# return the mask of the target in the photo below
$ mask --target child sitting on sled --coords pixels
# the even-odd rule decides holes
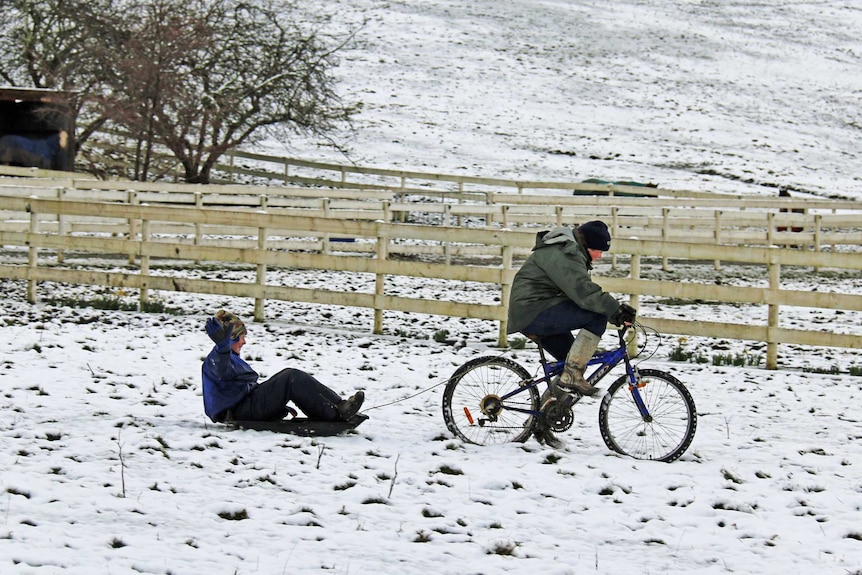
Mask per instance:
[[[324,421],[348,421],[357,414],[364,400],[364,393],[360,390],[346,400],[309,374],[297,369],[286,368],[263,382],[258,383],[259,375],[239,355],[246,342],[246,327],[237,316],[224,310],[220,310],[206,322],[205,331],[216,345],[203,362],[202,369],[204,407],[206,415],[214,422],[225,422],[238,420],[253,421],[278,421],[295,412],[287,403],[292,402],[310,419]]]

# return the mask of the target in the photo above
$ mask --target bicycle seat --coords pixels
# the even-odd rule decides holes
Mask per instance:
[[[525,336],[536,344],[538,348],[541,363],[543,364],[547,363],[547,360],[545,354],[544,348],[541,341],[541,337],[537,335],[533,334],[524,334]]]

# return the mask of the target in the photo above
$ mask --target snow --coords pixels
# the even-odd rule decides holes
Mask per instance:
[[[476,320],[386,313],[383,335],[372,335],[369,310],[268,301],[266,322],[252,324],[253,301],[176,292],[152,294],[178,313],[144,313],[69,307],[68,303],[108,295],[133,303],[136,294],[52,284],[39,285],[40,304],[28,305],[24,282],[2,281],[0,381],[0,573],[29,574],[457,573],[461,575],[507,573],[810,573],[843,575],[862,572],[861,379],[847,372],[861,365],[860,350],[780,347],[780,370],[669,361],[674,347],[705,355],[766,353],[758,344],[697,338],[652,340],[645,367],[669,371],[688,386],[698,407],[698,432],[688,453],[672,464],[633,460],[607,450],[597,428],[598,399],[585,399],[575,408],[575,423],[558,451],[534,442],[482,447],[460,443],[446,430],[441,413],[442,386],[459,365],[478,355],[507,355],[534,372],[537,352],[496,348],[496,325]],[[389,2],[358,0],[336,3],[346,20],[366,15],[365,46],[345,59],[344,80],[369,103],[360,116],[355,155],[359,163],[541,179],[630,178],[676,187],[772,194],[771,182],[818,194],[857,197],[859,58],[860,9],[850,2],[524,2],[457,1]],[[205,419],[200,392],[200,363],[212,346],[202,328],[207,317],[223,306],[245,317],[250,331],[244,357],[266,377],[287,365],[306,370],[344,395],[363,388],[369,420],[348,436],[307,438],[226,429]],[[764,309],[643,299],[642,314],[757,322]],[[797,310],[791,326],[860,334],[860,312]],[[447,288],[446,283],[423,280],[392,288],[415,297],[456,297],[490,304],[494,287]],[[270,280],[290,285],[326,284],[367,291],[373,282],[361,274],[306,274],[273,270]],[[859,274],[788,272],[795,288],[859,293]],[[759,269],[727,265],[721,271],[673,268],[693,281],[761,282]],[[330,157],[331,151],[309,145],[300,157]],[[643,277],[661,273],[658,262],[644,261]],[[155,263],[153,273],[196,273]],[[81,259],[80,264],[109,270],[115,263]],[[455,345],[434,339],[444,329]],[[604,261],[596,274],[613,273]]]
[[[528,180],[579,181],[591,178],[653,182],[669,188],[773,195],[783,186],[796,195],[860,198],[859,149],[862,38],[862,6],[848,0],[685,1],[591,0],[453,0],[447,1],[333,0],[323,3],[345,30],[361,26],[356,46],[344,54],[340,74],[345,103],[361,102],[355,138],[338,140],[349,148],[348,158],[316,141],[288,141],[288,156],[412,170]],[[283,143],[271,143],[270,152],[283,153]]]

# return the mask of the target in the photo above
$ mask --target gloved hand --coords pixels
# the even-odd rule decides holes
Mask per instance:
[[[233,329],[233,323],[223,323],[215,317],[212,317],[207,320],[205,328],[208,335],[215,344],[221,346],[230,346],[230,340]]]
[[[631,324],[635,320],[637,312],[633,307],[627,304],[622,303],[619,308],[609,319],[610,323],[617,326],[621,326],[624,324]]]

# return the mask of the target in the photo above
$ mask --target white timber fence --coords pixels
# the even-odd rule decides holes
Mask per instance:
[[[274,207],[271,193],[231,194],[218,186],[195,187],[193,201],[173,201],[191,191],[182,186],[154,192],[158,197],[144,196],[131,182],[113,183],[113,187],[127,186],[126,198],[101,196],[102,192],[117,193],[117,189],[102,190],[90,179],[89,198],[79,196],[80,181],[69,187],[31,181],[27,195],[14,186],[0,186],[0,246],[27,257],[0,265],[0,277],[26,281],[28,301],[35,302],[40,281],[139,289],[142,303],[153,290],[215,294],[254,299],[255,321],[264,320],[266,300],[283,300],[374,309],[373,332],[382,333],[384,310],[480,319],[499,323],[499,345],[506,345],[507,302],[519,255],[526,254],[534,243],[535,229],[500,227],[408,224],[356,216],[362,210]],[[862,296],[854,293],[817,293],[782,288],[782,266],[862,270],[862,255],[852,247],[859,245],[859,227],[840,230],[829,241],[847,247],[848,251],[785,248],[767,243],[771,240],[784,243],[792,233],[761,230],[760,246],[645,237],[647,228],[622,228],[618,221],[612,254],[629,262],[629,277],[595,277],[608,292],[627,295],[636,308],[641,295],[768,306],[768,321],[763,325],[696,322],[676,319],[643,317],[643,322],[663,333],[767,342],[767,367],[776,368],[779,344],[862,348],[862,336],[780,327],[781,309],[789,306],[862,311]],[[768,281],[766,287],[746,287],[645,279],[640,276],[640,259],[652,257],[676,260],[743,263],[761,266]],[[429,300],[388,294],[387,278],[393,276],[433,278],[454,282],[480,282],[499,286],[499,304],[480,304],[457,301],[458,287],[453,287],[451,300]],[[268,281],[267,271],[277,267],[375,274],[374,292],[362,293],[274,285]],[[183,278],[161,275],[150,268],[154,259],[178,261],[190,266],[200,262],[249,265],[255,269],[255,280],[250,282]],[[121,255],[135,267],[128,271],[100,271],[63,263],[66,253]],[[201,197],[211,192],[226,197],[246,196],[245,202],[209,205]],[[396,250],[413,255],[431,252],[438,257],[433,263],[390,258]],[[796,226],[806,214],[787,214],[786,226]],[[686,222],[691,234],[703,227],[702,222]],[[470,264],[456,261],[461,254],[470,256]],[[333,239],[350,239],[330,249]]]

